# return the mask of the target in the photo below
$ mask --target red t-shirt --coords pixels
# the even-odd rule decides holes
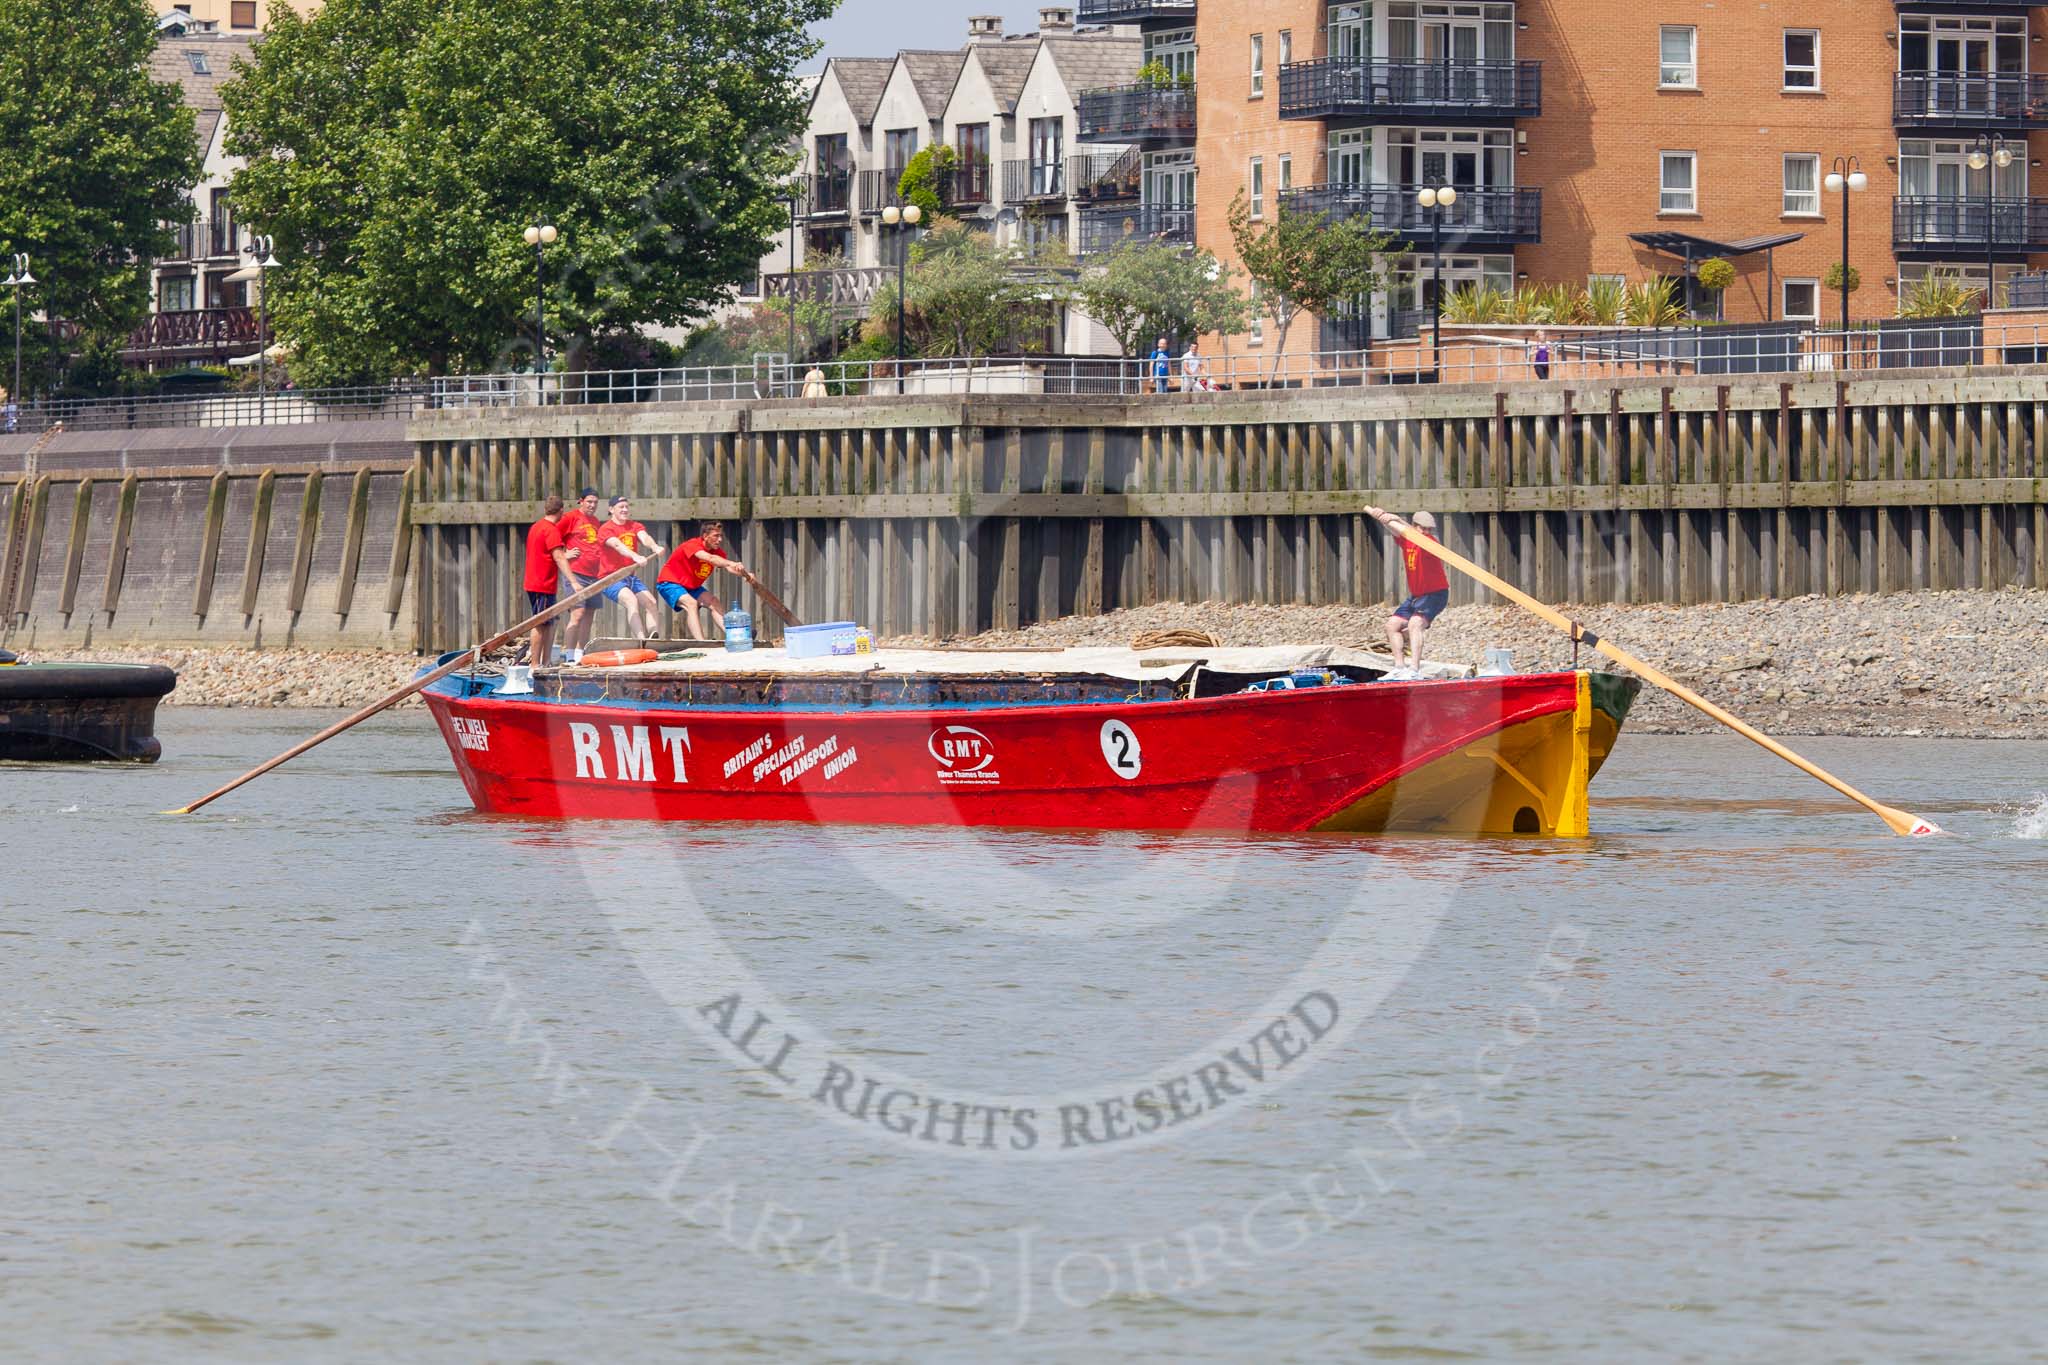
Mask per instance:
[[[559,525],[544,518],[535,522],[527,534],[524,590],[531,593],[551,594],[558,591],[560,584],[559,568],[552,553],[563,546]]]
[[[615,538],[629,551],[637,552],[637,538],[647,533],[644,525],[636,521],[621,524],[608,520],[598,526],[595,533],[599,543],[600,573],[609,574],[635,561],[622,555],[608,543]]]
[[[573,573],[586,578],[598,576],[599,553],[596,528],[598,524],[576,507],[564,513],[557,527],[564,545],[570,552],[570,566]]]
[[[1449,585],[1445,568],[1442,561],[1404,540],[1402,549],[1410,596],[1420,596],[1448,590]],[[1416,533],[1439,543],[1439,539],[1425,530],[1416,527]]]
[[[678,584],[691,588],[702,588],[712,575],[713,565],[695,557],[701,552],[706,551],[727,559],[723,549],[712,550],[702,538],[698,537],[685,542],[668,558],[658,581]]]

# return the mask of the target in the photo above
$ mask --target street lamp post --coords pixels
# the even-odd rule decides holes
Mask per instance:
[[[1849,317],[1850,192],[1865,190],[1868,178],[1861,169],[1859,157],[1852,155],[1835,157],[1831,171],[1823,182],[1828,192],[1839,192],[1842,196],[1842,243],[1840,263],[1840,320],[1846,349]]]
[[[266,235],[252,235],[249,244],[250,253],[255,259],[253,266],[259,297],[258,361],[259,375],[259,424],[267,423],[267,363],[270,344],[267,322],[267,271],[279,264],[274,253],[274,239]]]
[[[897,331],[896,364],[899,396],[905,392],[904,369],[906,354],[905,317],[905,298],[907,283],[908,242],[903,233],[916,227],[923,215],[919,205],[909,204],[900,209],[894,205],[885,206],[882,216],[884,224],[895,230],[899,271],[897,298]]]
[[[523,233],[523,240],[534,249],[536,270],[536,354],[535,367],[538,399],[545,404],[546,352],[544,310],[544,249],[558,240],[558,230],[552,224],[536,223],[527,227]]]
[[[1987,280],[1983,308],[1988,311],[1995,303],[1995,191],[1996,171],[2009,167],[2014,159],[2014,152],[2009,148],[2003,135],[1979,134],[1972,149],[1966,157],[1966,163],[1972,171],[1986,171],[1984,196]]]
[[[792,391],[795,387],[794,380],[795,352],[797,348],[797,285],[795,277],[798,268],[797,257],[798,240],[797,229],[797,213],[799,192],[793,184],[780,199],[787,204],[789,211],[788,269],[789,273],[787,294],[788,314],[788,343],[786,359]]]
[[[1449,186],[1422,188],[1417,195],[1418,205],[1431,211],[1433,269],[1432,292],[1432,344],[1433,366],[1437,379],[1441,382],[1441,362],[1442,266],[1441,243],[1443,212],[1457,202],[1458,190]]]
[[[21,387],[21,334],[22,330],[21,291],[23,287],[37,283],[30,271],[30,257],[25,253],[15,253],[12,258],[10,273],[4,283],[13,289],[14,315],[14,351],[13,384],[10,395],[18,410],[23,398]]]

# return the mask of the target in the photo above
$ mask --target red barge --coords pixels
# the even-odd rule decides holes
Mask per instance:
[[[1632,677],[1575,672],[1384,681],[1380,656],[1339,648],[891,652],[847,658],[790,660],[777,650],[705,654],[627,667],[541,669],[527,679],[458,672],[423,693],[477,810],[532,818],[691,820],[1163,830],[1587,834],[1587,786],[1610,752],[1640,685]]]

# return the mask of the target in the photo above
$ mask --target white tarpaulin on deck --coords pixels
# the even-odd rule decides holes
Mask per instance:
[[[700,658],[642,664],[602,670],[614,674],[659,675],[706,673],[841,675],[879,671],[891,674],[1084,674],[1138,680],[1181,677],[1198,664],[1220,672],[1262,674],[1342,665],[1383,671],[1392,664],[1389,656],[1332,644],[1229,648],[1171,647],[1140,651],[1122,647],[1086,647],[1039,651],[1011,651],[887,649],[870,654],[790,659],[784,650],[759,648],[730,654],[715,642],[705,647]],[[1464,676],[1465,668],[1429,663],[1424,668],[1431,676]],[[690,647],[671,642],[671,650]]]

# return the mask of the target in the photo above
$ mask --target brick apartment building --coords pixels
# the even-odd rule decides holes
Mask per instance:
[[[252,34],[268,26],[272,10],[289,8],[307,16],[318,7],[319,0],[153,0],[153,8],[160,17],[179,14],[204,24],[212,24],[220,32]]]
[[[1842,252],[1842,196],[1823,187],[1837,157],[1856,157],[1869,183],[1850,197],[1850,260],[1862,277],[1852,317],[1890,316],[1900,289],[1937,268],[1982,285],[1989,256],[1999,281],[2048,250],[2048,201],[2028,198],[2032,129],[2048,127],[2048,77],[2029,71],[2041,28],[2027,5],[1926,0],[1783,0],[1767,7],[1526,0],[1522,3],[1421,3],[1417,0],[1080,0],[1080,21],[1137,27],[1147,55],[1177,79],[1081,96],[1083,141],[1123,139],[1143,146],[1143,224],[1231,257],[1227,207],[1241,189],[1266,214],[1277,204],[1344,215],[1365,211],[1412,242],[1411,277],[1362,317],[1295,329],[1303,347],[1405,331],[1429,304],[1430,214],[1414,198],[1423,185],[1454,185],[1461,200],[1445,217],[1445,287],[1683,276],[1702,258],[1726,256],[1738,277],[1719,304],[1727,320],[1835,319],[1840,301],[1820,283]],[[2010,151],[2010,165],[1970,166],[1980,137]]]

